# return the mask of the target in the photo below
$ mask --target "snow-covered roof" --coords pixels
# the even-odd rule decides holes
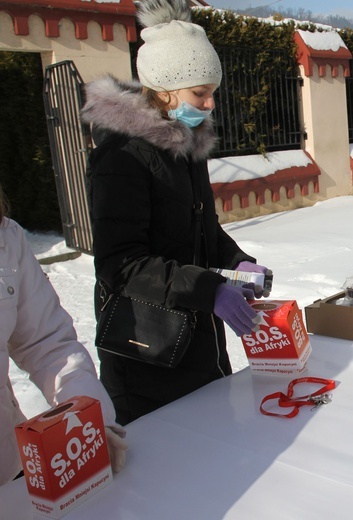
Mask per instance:
[[[301,30],[299,28],[298,32],[304,42],[307,46],[317,50],[327,50],[338,51],[342,47],[347,48],[339,34],[334,30],[327,31],[321,32],[317,31],[313,32]]]
[[[305,167],[312,162],[309,156],[302,150],[294,150],[268,153],[266,157],[259,155],[255,155],[223,158],[219,159],[213,159],[209,160],[208,165],[211,183],[228,183],[240,180],[248,180],[267,176],[273,174],[278,171],[293,167]]]

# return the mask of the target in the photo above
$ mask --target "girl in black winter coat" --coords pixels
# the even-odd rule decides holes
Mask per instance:
[[[113,401],[120,423],[125,424],[216,379],[231,374],[231,368],[226,348],[223,320],[239,335],[251,332],[256,326],[256,313],[245,299],[255,297],[252,290],[228,285],[220,274],[210,271],[210,267],[235,268],[265,271],[230,238],[218,223],[207,167],[207,159],[216,141],[210,113],[214,107],[213,94],[220,82],[222,74],[219,59],[202,28],[190,22],[190,12],[184,0],[147,0],[140,4],[139,19],[145,28],[140,35],[145,42],[139,49],[137,66],[140,82],[122,83],[110,76],[95,81],[87,86],[87,101],[83,111],[83,119],[94,125],[96,146],[91,155],[89,165],[89,199],[91,208],[97,283],[96,304],[97,315],[108,293],[115,292],[171,308],[178,307],[197,311],[197,323],[191,343],[178,366],[172,369],[155,366],[115,355],[99,349],[101,379]],[[199,194],[203,209],[203,225],[200,258],[194,266],[194,203],[195,189]]]

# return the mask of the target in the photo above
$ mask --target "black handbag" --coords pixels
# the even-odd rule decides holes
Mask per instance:
[[[119,355],[155,365],[172,368],[178,364],[183,356],[190,342],[196,322],[195,312],[186,310],[168,308],[138,299],[125,297],[120,294],[112,293],[101,311],[97,325],[96,346],[100,349]]]
[[[191,340],[196,324],[196,311],[177,308],[168,308],[138,299],[123,296],[119,293],[111,293],[102,308],[98,320],[95,341],[97,348],[115,354],[147,363],[172,368],[178,364],[183,356]],[[197,184],[193,170],[191,171],[194,193],[194,219],[195,229],[194,264],[198,265],[200,258],[202,219],[203,206],[200,200]],[[106,292],[107,287],[101,281],[100,283]]]

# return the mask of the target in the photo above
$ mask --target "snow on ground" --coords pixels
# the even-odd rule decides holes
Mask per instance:
[[[353,197],[344,196],[317,203],[310,207],[262,216],[224,225],[225,230],[233,237],[246,252],[256,257],[259,263],[272,269],[274,273],[274,283],[271,297],[284,300],[295,299],[303,312],[305,306],[318,299],[327,297],[340,291],[346,278],[353,275],[353,239],[351,229],[353,218]],[[72,316],[80,340],[90,352],[98,371],[99,367],[94,341],[95,323],[93,308],[93,296],[94,278],[93,257],[83,254],[77,259],[43,266],[58,294],[62,304]],[[25,414],[30,417],[48,408],[47,404],[39,392],[28,379],[27,375],[11,363],[10,375],[17,396]],[[36,257],[54,256],[63,252],[70,251],[61,236],[50,234],[38,234],[26,233]],[[237,371],[247,366],[247,361],[241,341],[231,330],[227,328],[228,348],[233,369]]]

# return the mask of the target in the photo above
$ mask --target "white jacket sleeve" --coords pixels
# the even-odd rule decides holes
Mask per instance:
[[[116,425],[114,408],[110,399],[98,377],[92,360],[87,350],[78,341],[71,317],[61,306],[57,295],[49,280],[42,270],[32,252],[21,227],[17,225],[13,230],[18,233],[17,242],[19,248],[18,253],[18,293],[17,316],[15,328],[9,340],[9,353],[16,364],[22,369],[29,373],[30,378],[42,392],[51,407],[76,395],[87,395],[100,400],[105,424],[107,427]]]

